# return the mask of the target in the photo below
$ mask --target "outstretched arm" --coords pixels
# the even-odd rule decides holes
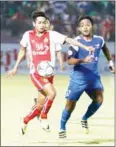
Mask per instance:
[[[26,54],[26,48],[22,47],[21,48],[18,54],[18,57],[13,69],[9,71],[8,70],[7,77],[14,76],[16,73],[19,65],[24,58]]]
[[[78,41],[74,40],[75,39],[69,38],[67,37],[65,40],[66,42],[72,45],[81,47],[88,51],[94,51],[95,49],[91,46],[87,46],[83,44]]]
[[[107,46],[106,45],[105,43],[104,46],[103,45],[102,50],[105,56],[109,62],[109,68],[113,74],[114,73],[116,72],[116,71],[114,67],[114,63],[113,63],[111,55],[109,50]]]
[[[68,37],[62,34],[55,31],[50,31],[50,35],[51,39],[54,43],[62,44],[67,43],[71,45],[81,47],[86,50],[89,51],[94,51],[95,49],[91,46],[87,46],[83,44],[78,41]]]

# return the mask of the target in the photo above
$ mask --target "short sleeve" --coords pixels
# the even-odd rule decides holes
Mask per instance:
[[[29,33],[27,32],[26,31],[23,35],[22,39],[21,39],[20,43],[23,47],[27,47],[28,45]]]
[[[62,47],[61,44],[55,44],[55,51],[61,51]]]
[[[79,50],[79,46],[71,45],[72,48],[77,51]],[[77,40],[80,39],[80,36],[78,36],[74,38],[75,41],[79,41]]]
[[[78,50],[76,50],[71,46],[70,45],[68,52],[68,59],[73,57],[74,58],[75,58],[78,52]]]
[[[49,31],[50,33],[50,37],[51,41],[57,44],[63,44],[65,41],[67,37],[67,36],[64,35],[55,31]]]

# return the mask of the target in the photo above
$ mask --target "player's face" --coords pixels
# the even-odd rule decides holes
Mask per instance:
[[[46,20],[46,25],[45,29],[48,30],[50,29],[50,21],[48,20]]]
[[[37,17],[37,18],[34,23],[34,25],[35,29],[39,32],[42,33],[47,30],[45,29],[46,25],[46,18],[44,17]]]
[[[88,19],[84,19],[80,21],[79,31],[80,31],[82,35],[87,36],[91,35],[92,31],[92,24],[90,20]]]

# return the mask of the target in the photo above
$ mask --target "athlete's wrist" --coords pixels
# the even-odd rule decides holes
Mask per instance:
[[[109,60],[108,65],[109,67],[113,67],[114,65],[113,61],[111,60]]]
[[[84,59],[78,59],[77,62],[77,64],[80,64],[85,62]]]
[[[17,70],[18,69],[18,65],[15,65],[14,68],[15,69]]]

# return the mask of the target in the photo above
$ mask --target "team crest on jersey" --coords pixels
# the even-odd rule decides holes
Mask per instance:
[[[73,54],[74,53],[70,50],[68,50],[68,54],[69,56]]]
[[[45,38],[44,41],[44,43],[48,43],[48,38]]]

